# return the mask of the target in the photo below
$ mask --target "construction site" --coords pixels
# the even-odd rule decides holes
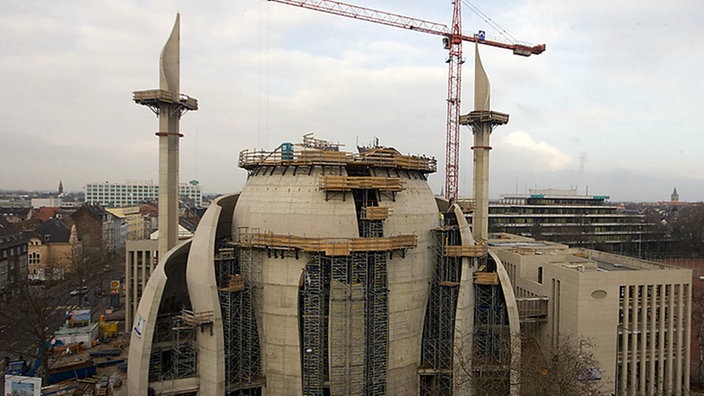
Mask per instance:
[[[375,144],[344,152],[343,145],[305,134],[299,143],[285,142],[270,150],[241,150],[237,163],[248,175],[241,192],[220,196],[208,207],[191,239],[178,242],[159,235],[159,264],[152,269],[134,314],[129,351],[127,383],[128,394],[201,395],[407,395],[521,394],[523,336],[530,335],[540,348],[560,345],[564,335],[578,334],[593,338],[601,366],[592,365],[577,373],[577,384],[604,393],[688,394],[691,303],[691,271],[525,238],[488,234],[488,201],[490,134],[496,126],[507,124],[510,116],[490,109],[489,82],[475,46],[474,111],[459,115],[463,40],[512,50],[522,57],[543,52],[545,46],[510,45],[461,34],[459,2],[454,2],[453,28],[339,2],[274,1],[443,36],[450,52],[445,182],[445,196],[434,196],[427,177],[438,170],[435,158],[404,154],[392,147]],[[163,158],[178,156],[178,117],[196,104],[172,89],[146,101],[135,92],[135,103],[147,105],[159,116]],[[474,138],[473,199],[458,203],[459,126],[470,126]],[[162,89],[178,86],[177,62],[164,62],[164,58],[177,59],[178,19],[162,57]],[[178,174],[176,158],[161,170],[165,186],[173,173]],[[536,363],[540,377],[550,378],[550,371]],[[172,223],[160,217],[160,228]],[[472,211],[470,227],[464,211]],[[637,302],[649,295],[649,304]],[[546,388],[560,394],[560,387]]]
[[[457,377],[457,350],[472,351],[473,371],[496,382],[509,392],[510,332],[503,291],[484,243],[462,243],[471,237],[465,219],[443,199],[437,200],[427,184],[427,174],[436,170],[435,159],[403,155],[390,147],[363,147],[357,153],[343,152],[339,146],[308,135],[298,144],[285,143],[272,151],[242,151],[238,165],[249,172],[248,183],[240,194],[222,197],[203,219],[193,240],[172,252],[163,267],[165,282],[152,301],[152,312],[143,310],[147,289],[137,315],[141,334],[131,344],[130,368],[137,359],[145,362],[142,385],[163,393],[191,391],[206,394],[254,395],[295,393],[311,395],[338,394],[449,394],[462,383]],[[196,256],[202,244],[204,257]]]

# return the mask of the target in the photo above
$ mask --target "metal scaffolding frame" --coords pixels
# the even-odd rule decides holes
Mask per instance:
[[[492,382],[491,389],[498,391],[504,390],[507,395],[510,387],[511,355],[511,339],[506,304],[500,283],[492,281],[485,281],[491,277],[475,277],[475,299],[472,368],[475,376],[486,378],[485,383]],[[480,274],[481,270],[474,274]]]
[[[420,387],[420,395],[451,395],[453,391],[453,370],[455,321],[462,265],[462,257],[448,256],[445,251],[447,246],[461,245],[461,241],[458,229],[454,227],[443,227],[432,230],[432,239],[431,246],[433,253],[434,267],[424,325],[421,354]]]
[[[195,377],[197,373],[197,352],[195,344],[196,340],[196,329],[199,325],[192,323],[187,323],[184,319],[183,315],[175,315],[171,335],[172,339],[171,343],[172,347],[172,374],[174,379],[179,378],[184,378]]]
[[[262,382],[260,341],[256,317],[252,304],[252,282],[248,277],[252,272],[252,252],[243,252],[251,249],[241,249],[234,244],[224,243],[216,251],[215,262],[216,279],[218,286],[218,293],[222,315],[225,355],[225,366],[226,394],[231,395],[253,395],[261,393]],[[241,256],[247,259],[248,274],[244,274],[242,269]]]
[[[331,394],[352,394],[382,395],[386,394],[386,374],[388,363],[388,291],[387,258],[389,252],[356,252],[343,256],[328,256],[323,253],[312,253],[306,267],[301,287],[300,298],[303,382],[303,395],[322,395],[329,385]],[[341,354],[331,354],[331,349],[340,350]],[[344,338],[337,341],[331,338],[339,335]],[[345,334],[331,334],[340,330]],[[349,298],[349,302],[341,301]]]
[[[316,252],[307,263],[299,297],[301,325],[301,347],[303,395],[322,396],[324,383],[328,378],[328,302],[327,295],[329,288],[330,267],[325,262],[325,255]]]
[[[365,388],[366,332],[364,324],[365,308],[366,265],[367,261],[366,254],[355,253],[350,256],[333,257],[331,261],[330,306],[330,338],[329,342],[330,358],[330,394],[362,394]]]
[[[368,282],[367,287],[365,324],[367,331],[366,337],[367,341],[366,378],[366,395],[384,395],[386,391],[386,374],[388,363],[388,348],[389,328],[388,305],[388,284],[386,252],[372,252],[368,254],[367,276]]]
[[[184,320],[183,312],[160,315],[158,318],[155,335],[155,346],[150,356],[149,372],[148,377],[150,382],[157,382],[197,376],[197,352],[195,344],[196,330],[198,326]]]

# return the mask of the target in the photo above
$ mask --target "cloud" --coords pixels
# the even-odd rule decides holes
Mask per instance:
[[[526,155],[531,157],[533,163],[546,165],[546,170],[553,171],[565,170],[570,166],[572,159],[557,148],[543,141],[537,142],[527,133],[523,131],[514,131],[503,137],[500,141],[505,145],[504,149],[520,152],[524,158]]]

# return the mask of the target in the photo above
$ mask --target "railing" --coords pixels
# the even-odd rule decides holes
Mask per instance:
[[[389,191],[393,192],[402,191],[405,187],[405,182],[401,178],[389,177],[355,176],[325,176],[320,178],[318,186],[321,190],[330,191],[349,191],[355,189],[376,189],[382,191]]]
[[[242,246],[247,247],[292,250],[300,250],[306,252],[323,252],[329,256],[346,256],[353,252],[376,251],[388,251],[415,248],[417,244],[417,237],[413,235],[401,235],[378,238],[359,238],[343,239],[321,238],[310,238],[291,235],[278,235],[271,233],[259,233],[257,234],[240,234],[238,243]]]
[[[543,319],[547,318],[548,310],[548,305],[549,297],[523,297],[521,298],[516,298],[516,301],[520,320],[528,319]]]
[[[445,256],[450,257],[482,257],[487,254],[487,250],[486,245],[482,244],[477,244],[473,245],[445,245]]]
[[[365,220],[385,220],[389,217],[390,211],[388,207],[367,206],[369,207],[362,207],[360,219]]]
[[[437,161],[433,158],[403,155],[395,153],[373,151],[354,154],[342,151],[309,149],[294,151],[282,150],[278,149],[274,151],[255,150],[255,151],[244,150],[240,152],[238,166],[245,169],[249,169],[261,166],[274,166],[289,165],[293,166],[312,165],[360,165],[383,168],[391,168],[409,170],[415,170],[428,173],[437,172]]]

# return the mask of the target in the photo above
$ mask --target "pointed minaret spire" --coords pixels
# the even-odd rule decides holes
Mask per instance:
[[[183,136],[180,132],[180,118],[185,111],[198,109],[197,100],[180,93],[180,14],[177,14],[171,33],[160,55],[159,66],[159,89],[134,92],[134,102],[147,106],[159,117],[159,130],[156,134],[159,138],[159,214],[158,223],[159,235],[158,242],[159,258],[163,257],[178,242],[178,210],[179,196],[178,192],[179,174],[179,138]]]
[[[478,50],[478,44],[475,43],[475,86],[474,111],[486,111],[490,110],[490,83],[480,58]]]
[[[488,204],[489,170],[490,135],[494,126],[506,124],[508,120],[508,114],[501,113],[490,110],[490,86],[489,81],[480,59],[477,45],[475,43],[475,110],[466,115],[460,117],[460,124],[471,125],[474,137],[473,154],[473,183],[475,207],[472,219],[472,230],[474,238],[479,242],[488,240]]]

